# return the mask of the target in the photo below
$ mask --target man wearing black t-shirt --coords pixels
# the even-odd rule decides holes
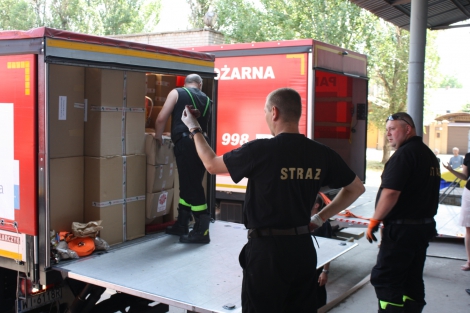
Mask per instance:
[[[178,218],[174,225],[167,227],[166,233],[180,236],[180,242],[189,243],[202,243],[206,244],[210,242],[209,232],[210,216],[207,206],[202,182],[205,173],[205,169],[197,154],[194,144],[189,137],[189,130],[181,120],[182,113],[185,109],[186,105],[192,105],[194,109],[199,110],[200,115],[197,119],[202,128],[203,133],[207,132],[209,118],[211,113],[211,102],[208,96],[201,91],[202,85],[202,78],[196,74],[190,74],[185,79],[184,87],[174,89],[169,93],[165,102],[155,122],[155,138],[161,142],[164,127],[170,115],[172,116],[171,137],[174,144],[174,150],[178,171],[180,187],[179,194],[180,198],[178,206]],[[189,232],[188,225],[192,213],[196,221],[191,232]]]
[[[238,257],[243,270],[242,299],[242,309],[244,313],[259,312],[291,312],[306,313],[316,312],[315,288],[317,284],[316,275],[316,252],[310,235],[309,224],[319,227],[330,217],[349,206],[364,190],[364,186],[336,152],[325,146],[307,138],[299,133],[298,126],[301,113],[301,97],[294,89],[282,88],[272,92],[268,95],[264,110],[266,122],[274,138],[268,139],[260,139],[248,142],[241,147],[218,157],[203,138],[197,121],[188,110],[184,110],[182,120],[192,132],[198,154],[210,174],[229,173],[235,183],[247,176],[248,181],[243,212],[246,227],[248,231],[248,241]],[[342,188],[333,201],[323,210],[311,217],[311,211],[320,188],[327,185],[333,188]]]
[[[439,195],[440,177],[440,166],[434,153],[422,142],[422,138],[416,135],[415,125],[411,117],[407,113],[399,112],[388,117],[386,124],[386,132],[389,144],[397,150],[385,165],[376,201],[376,209],[367,231],[367,239],[371,242],[377,240],[373,234],[377,229],[380,223],[384,225],[381,243],[376,265],[372,268],[371,283],[375,288],[376,294],[379,301],[379,312],[397,312],[416,313],[421,312],[425,304],[424,282],[422,277],[426,256],[426,251],[430,241],[436,234],[434,217],[437,212]]]

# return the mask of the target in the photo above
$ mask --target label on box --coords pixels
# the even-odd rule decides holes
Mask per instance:
[[[161,212],[166,210],[166,206],[168,198],[168,192],[162,192],[160,196],[159,197],[158,201],[157,212]]]
[[[67,96],[59,96],[59,100],[58,117],[59,120],[66,120],[67,118]]]

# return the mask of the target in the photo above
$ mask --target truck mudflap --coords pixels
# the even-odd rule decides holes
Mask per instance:
[[[191,311],[204,312],[226,312],[229,306],[231,312],[241,312],[241,300],[242,270],[238,262],[238,256],[243,246],[247,241],[247,231],[242,224],[217,221],[210,225],[211,243],[206,245],[191,245],[179,243],[179,237],[165,234],[149,235],[114,247],[105,253],[95,253],[88,257],[62,262],[52,268],[62,272],[63,276],[131,295]],[[318,268],[355,247],[357,243],[347,242],[317,237],[318,243],[321,249],[317,248]]]

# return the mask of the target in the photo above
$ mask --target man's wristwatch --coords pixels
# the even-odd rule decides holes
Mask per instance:
[[[323,269],[322,272],[326,274],[329,274],[329,270],[327,270]]]
[[[203,133],[202,129],[203,128],[199,127],[197,128],[196,128],[191,131],[190,130],[190,135],[189,135],[192,140],[194,136],[198,133]]]

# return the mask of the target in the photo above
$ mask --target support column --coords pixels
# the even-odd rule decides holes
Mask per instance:
[[[428,0],[412,0],[411,5],[410,30],[409,72],[408,77],[408,88],[407,109],[408,113],[412,116],[416,126],[416,131],[419,136],[423,136],[423,121],[424,99],[424,65],[425,59],[426,33],[428,6]]]

